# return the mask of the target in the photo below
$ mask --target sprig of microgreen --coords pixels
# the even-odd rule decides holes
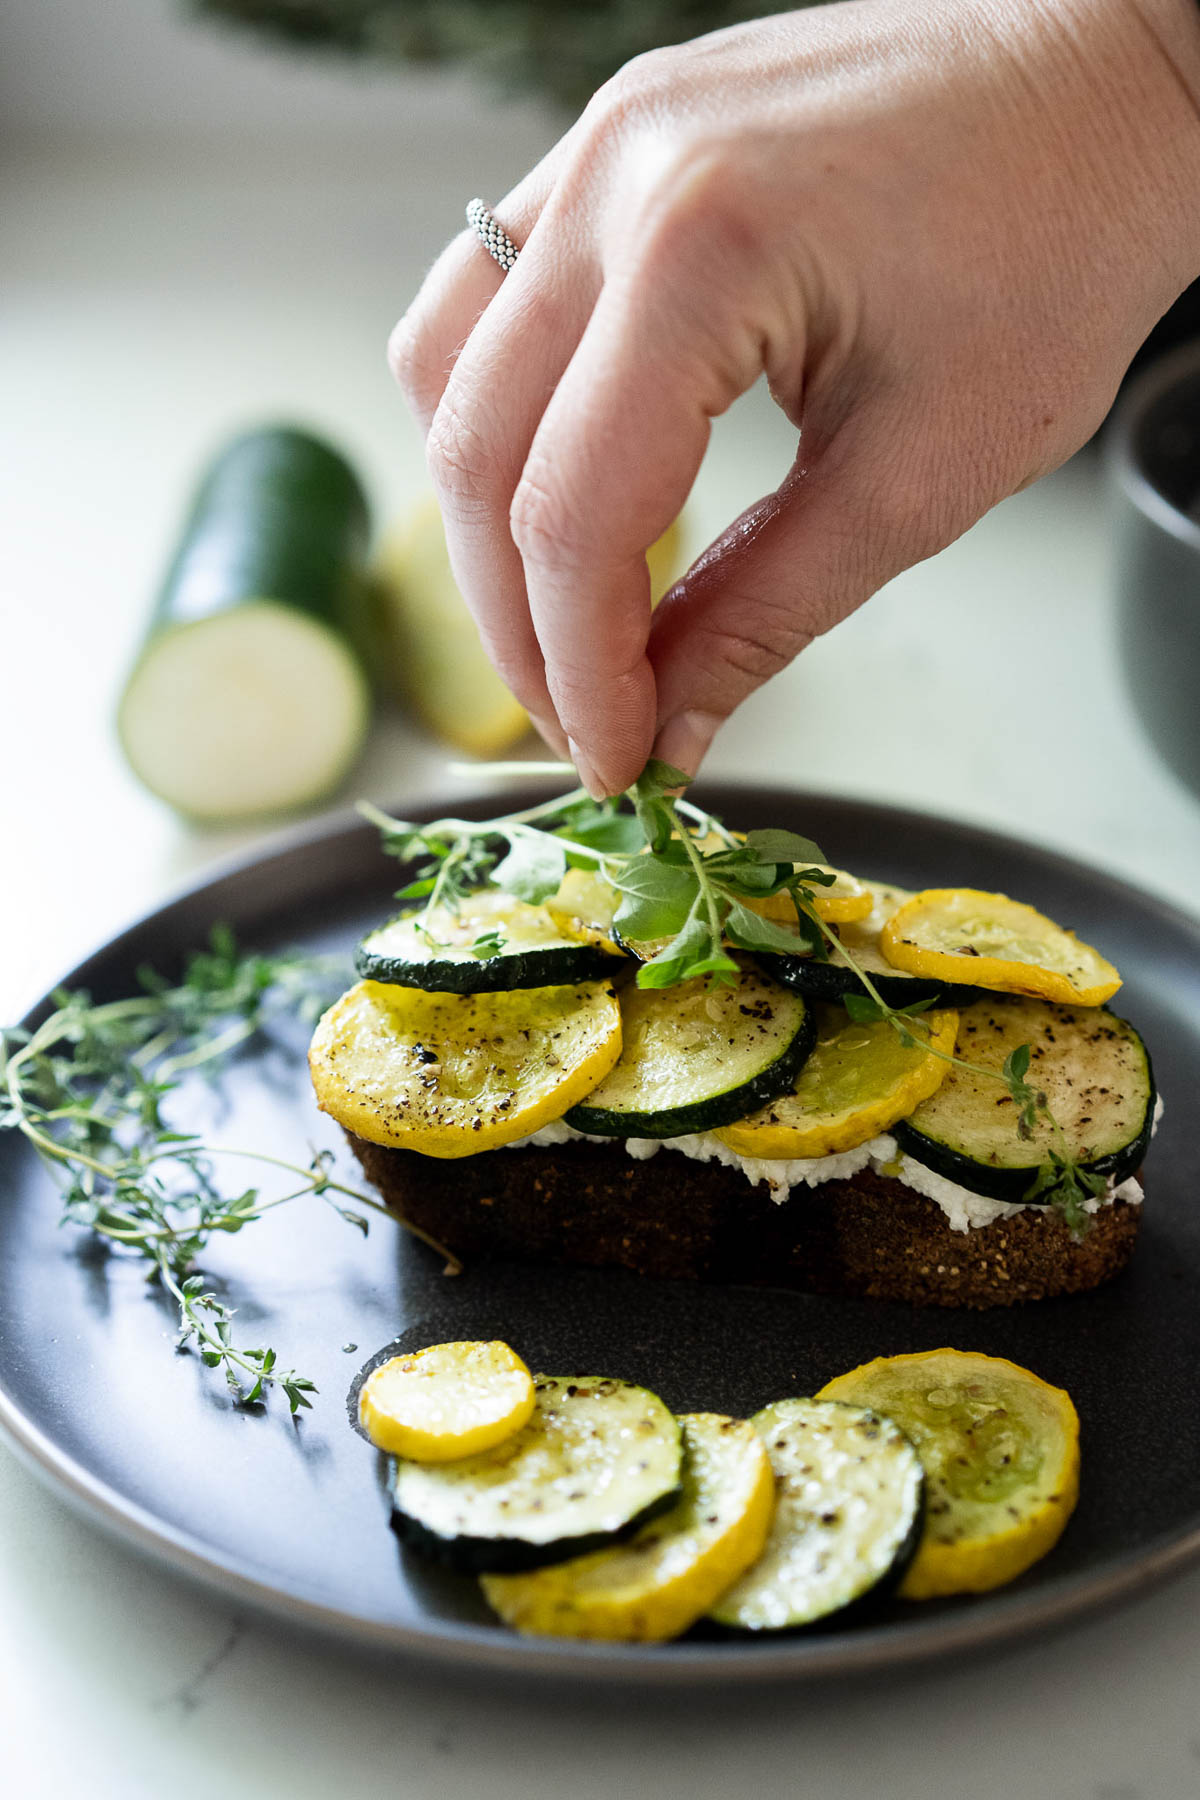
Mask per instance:
[[[393,819],[366,802],[358,810],[380,829],[383,849],[409,866],[409,879],[395,897],[423,903],[413,923],[432,942],[444,928],[444,908],[453,911],[486,880],[530,904],[552,897],[570,866],[594,870],[622,896],[613,925],[628,942],[668,941],[640,966],[637,979],[642,987],[660,987],[703,976],[728,984],[737,980],[738,966],[725,947],[727,941],[743,949],[823,952],[822,941],[798,908],[796,929],[784,929],[743,904],[786,890],[801,898],[836,878],[826,869],[808,866],[823,860],[817,845],[797,834],[781,830],[751,831],[743,839],[728,831],[716,817],[678,795],[691,777],[654,759],[624,799],[595,802],[582,787],[523,810],[483,821],[443,818],[426,825]],[[483,934],[472,946],[477,955],[494,953]]]
[[[242,1405],[257,1403],[274,1386],[285,1395],[292,1413],[309,1406],[314,1383],[294,1369],[282,1369],[271,1347],[242,1348],[233,1341],[234,1310],[218,1297],[197,1266],[214,1233],[233,1235],[277,1207],[309,1195],[321,1198],[363,1234],[369,1227],[363,1208],[393,1217],[378,1200],[336,1179],[330,1151],[317,1151],[305,1166],[252,1150],[205,1144],[198,1134],[176,1128],[169,1116],[171,1097],[188,1074],[217,1075],[240,1050],[287,1019],[314,1021],[345,980],[339,959],[289,952],[272,956],[241,952],[228,928],[217,926],[206,949],[192,955],[175,984],[148,968],[140,972],[141,993],[98,1004],[83,990],[59,991],[51,1014],[34,1030],[0,1030],[0,1127],[19,1130],[49,1169],[61,1191],[63,1221],[89,1231],[119,1253],[136,1256],[179,1309],[179,1345],[193,1345],[207,1367],[223,1369],[232,1395]],[[286,1191],[270,1197],[254,1186],[229,1195],[217,1182],[213,1163],[240,1158],[271,1166],[291,1177]]]
[[[1028,1141],[1042,1123],[1054,1140],[1024,1196],[1029,1201],[1050,1200],[1076,1237],[1088,1228],[1086,1201],[1103,1194],[1106,1182],[1077,1163],[1044,1092],[1027,1081],[1032,1046],[1018,1045],[999,1071],[936,1047],[922,1015],[937,1003],[933,999],[892,1007],[817,908],[816,890],[836,881],[816,843],[789,830],[765,829],[734,835],[715,817],[682,796],[690,776],[653,759],[633,787],[617,800],[594,802],[581,787],[519,812],[483,821],[448,818],[423,826],[395,820],[366,803],[359,809],[381,829],[384,850],[415,866],[413,876],[397,898],[426,901],[417,927],[432,936],[442,906],[454,908],[486,880],[534,904],[555,894],[569,866],[591,867],[621,895],[613,926],[623,941],[657,949],[638,968],[638,985],[655,988],[703,977],[714,983],[735,983],[740,969],[728,947],[762,953],[807,954],[824,960],[836,949],[864,991],[842,997],[852,1019],[886,1021],[909,1049],[917,1044],[949,1065],[1004,1085],[1016,1109],[1017,1133]],[[785,894],[795,916],[783,924],[745,904]],[[495,955],[503,940],[493,931],[481,935],[472,947],[476,955]],[[531,773],[524,765],[507,765],[492,773]]]

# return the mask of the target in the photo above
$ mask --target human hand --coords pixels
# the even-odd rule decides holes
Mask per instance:
[[[651,751],[693,773],[720,722],[751,691],[898,572],[948,544],[998,500],[1058,465],[1096,430],[1139,341],[1200,266],[1200,10],[1189,0],[855,0],[757,22],[638,59],[602,89],[563,140],[494,210],[522,253],[507,277],[466,231],[442,255],[392,339],[393,367],[424,428],[454,569],[494,662],[554,746],[570,755],[595,793],[628,786]],[[683,506],[717,417],[761,375],[800,434],[797,460],[778,489],[723,532],[651,616],[644,553]]]

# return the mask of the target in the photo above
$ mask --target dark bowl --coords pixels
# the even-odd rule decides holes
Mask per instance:
[[[1200,340],[1154,363],[1129,385],[1114,412],[1106,436],[1106,459],[1115,499],[1116,560],[1119,648],[1126,682],[1141,723],[1161,757],[1192,790],[1200,795]]]

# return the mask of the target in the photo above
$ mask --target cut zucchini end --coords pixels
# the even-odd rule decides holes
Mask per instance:
[[[278,601],[251,600],[206,618],[166,627],[151,639],[130,676],[119,704],[118,736],[132,770],[148,789],[185,815],[210,824],[292,810],[319,801],[339,785],[360,752],[370,720],[370,695],[363,671],[346,643],[329,627]]]

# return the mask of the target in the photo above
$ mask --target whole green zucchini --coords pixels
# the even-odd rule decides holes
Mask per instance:
[[[220,453],[201,480],[159,594],[144,645],[121,696],[117,727],[128,762],[145,785],[187,815],[213,821],[291,809],[313,802],[337,786],[358,754],[369,722],[370,700],[364,672],[345,635],[359,606],[365,582],[369,516],[366,498],[354,471],[333,447],[292,426],[273,426],[243,434]]]

